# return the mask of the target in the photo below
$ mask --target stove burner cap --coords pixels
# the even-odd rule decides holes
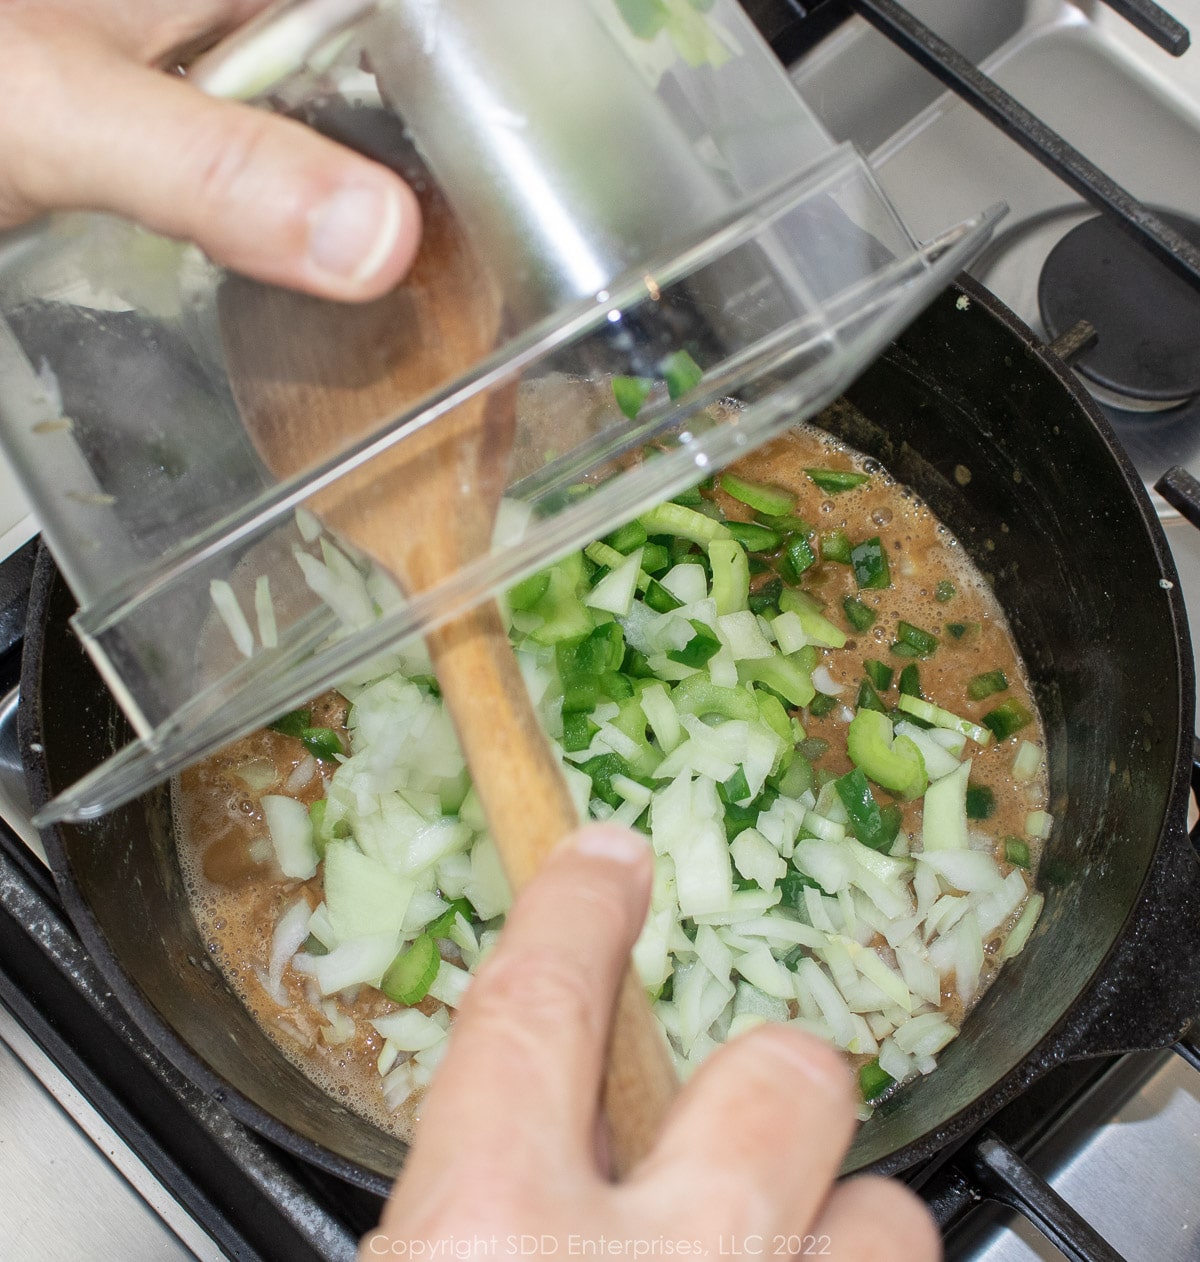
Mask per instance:
[[[1128,410],[1156,411],[1178,406],[1200,392],[1200,294],[1102,215],[1076,226],[1052,248],[1039,277],[1038,296],[1041,317],[1051,339],[1058,336],[1082,318],[1094,325],[1098,335],[1096,345],[1073,360],[1073,366],[1094,386],[1100,399]],[[1200,246],[1200,221],[1158,210],[1160,218]]]

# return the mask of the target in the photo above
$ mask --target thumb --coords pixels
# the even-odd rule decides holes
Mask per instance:
[[[394,172],[319,135],[299,123],[245,106],[207,97],[185,82],[126,60],[116,49],[65,37],[50,48],[38,44],[23,62],[21,105],[0,128],[0,212],[11,223],[49,209],[80,207],[117,212],[168,236],[196,241],[215,261],[256,278],[327,297],[355,301],[376,297],[390,289],[410,267],[420,236],[420,213],[414,194]]]

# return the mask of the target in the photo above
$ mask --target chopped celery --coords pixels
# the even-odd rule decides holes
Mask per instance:
[[[844,647],[847,639],[844,633],[824,616],[819,602],[807,593],[786,587],[780,594],[779,605],[781,610],[796,614],[808,639],[814,644],[829,648],[840,649]]]
[[[954,584],[946,580],[941,580],[937,585],[935,591],[935,599],[940,603],[946,603],[953,599],[957,593]]]
[[[729,521],[726,524],[733,537],[749,552],[774,552],[782,545],[783,537],[781,533],[756,523]]]
[[[690,714],[699,717],[716,716],[726,719],[752,721],[760,717],[759,703],[749,689],[717,687],[704,674],[697,674],[682,681],[671,691],[670,698],[678,714]]]
[[[779,699],[772,694],[756,688],[753,693],[760,719],[785,742],[785,747],[790,747],[794,742],[792,722]]]
[[[674,503],[660,504],[638,519],[650,535],[667,535],[704,546],[716,539],[728,539],[732,537],[728,528],[725,524],[687,507]]]
[[[734,539],[724,540],[717,539],[708,544],[708,554],[712,572],[712,594],[719,616],[748,609],[749,583],[749,573],[747,553],[742,545]]]
[[[777,487],[756,483],[725,471],[720,476],[720,487],[729,495],[757,512],[773,517],[788,516],[794,511],[795,497],[789,492]]]
[[[424,999],[437,974],[441,962],[434,938],[426,933],[417,937],[407,950],[398,955],[383,976],[380,987],[384,994],[395,1002],[407,1005],[414,1005]]]
[[[873,710],[860,709],[850,723],[847,733],[847,750],[852,762],[879,785],[903,797],[914,798],[924,793],[928,782],[923,757],[911,738],[894,736],[891,720],[885,715]]]
[[[930,723],[934,726],[961,733],[982,746],[987,746],[992,741],[992,733],[986,728],[973,723],[920,698],[904,694],[899,698],[898,708],[906,713]]]
[[[922,837],[923,850],[929,853],[942,850],[965,850],[968,846],[968,825],[966,811],[966,795],[971,765],[969,759],[957,769],[933,782],[926,792],[923,804]]]
[[[602,541],[594,541],[586,546],[584,550],[585,556],[597,565],[609,570],[619,567],[625,561],[625,554],[620,552],[610,544]]]
[[[795,758],[779,778],[777,786],[780,793],[788,798],[798,798],[805,792],[813,788],[814,776],[811,762],[806,758]]]
[[[325,831],[325,818],[328,804],[326,798],[320,798],[309,805],[308,811],[312,829],[312,841],[318,860],[324,860],[327,843],[331,839]]]
[[[792,707],[802,707],[808,705],[815,695],[816,691],[812,683],[810,669],[803,666],[800,653],[788,655],[778,655],[771,658],[751,659],[737,663],[739,681],[763,683],[777,693]]]
[[[822,490],[834,494],[859,487],[870,479],[868,474],[858,472],[828,469],[806,468],[803,472]]]

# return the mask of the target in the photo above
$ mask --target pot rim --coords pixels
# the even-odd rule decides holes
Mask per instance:
[[[938,1127],[863,1168],[894,1175],[936,1155],[947,1158],[955,1148],[953,1141],[968,1134],[1049,1068],[1066,1060],[1113,1051],[1169,1044],[1200,1006],[1200,909],[1200,869],[1191,850],[1185,825],[1192,764],[1194,681],[1186,616],[1175,564],[1145,489],[1105,417],[1071,371],[1012,312],[979,283],[962,274],[948,290],[960,302],[978,303],[1040,362],[1091,423],[1118,468],[1163,573],[1174,586],[1165,595],[1176,643],[1175,674],[1180,714],[1171,784],[1164,806],[1163,825],[1127,917],[1087,983],[1058,1020],[1008,1073]],[[174,1065],[240,1121],[275,1144],[344,1181],[384,1197],[395,1179],[342,1156],[290,1127],[214,1070],[161,1015],[123,967],[74,877],[60,824],[41,831],[53,874],[68,915],[120,1002]],[[1165,1028],[1128,1046],[1106,1046],[1133,1037],[1144,1014],[1137,1011],[1114,1032],[1108,1010],[1136,1008],[1140,991],[1133,984],[1113,990],[1114,976],[1129,983],[1131,943],[1144,953],[1146,936],[1155,932],[1169,937],[1173,953],[1191,963],[1170,980],[1186,1017],[1169,1013]],[[21,691],[25,698],[38,697],[49,603],[59,574],[47,550],[41,547],[35,569],[22,664]],[[20,745],[33,805],[38,809],[52,796],[39,707],[21,706]],[[1191,924],[1190,941],[1181,941],[1180,931]]]

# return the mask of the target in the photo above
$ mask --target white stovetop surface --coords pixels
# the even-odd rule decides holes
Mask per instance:
[[[4,461],[0,459],[0,559],[11,554],[37,532],[37,526],[27,501],[11,470]]]

